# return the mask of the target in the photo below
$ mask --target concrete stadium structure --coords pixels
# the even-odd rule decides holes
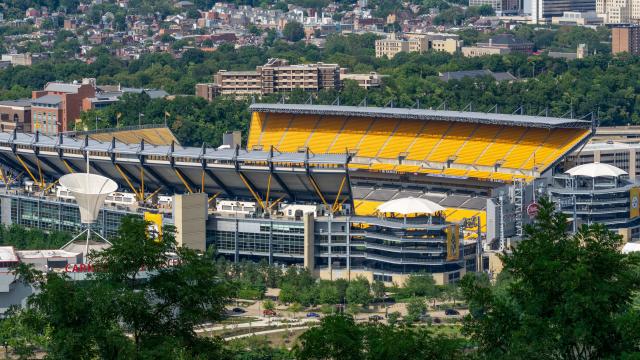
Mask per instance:
[[[14,186],[0,198],[3,223],[17,223],[49,229],[69,229],[77,216],[63,216],[75,205],[58,194],[55,180],[69,172],[85,172],[86,156],[91,156],[91,171],[114,179],[123,191],[134,196],[127,202],[108,201],[98,227],[108,235],[121,214],[159,213],[178,230],[179,243],[201,249],[210,244],[234,261],[267,259],[270,263],[307,266],[323,279],[350,278],[359,275],[401,285],[408,274],[418,271],[429,271],[440,284],[458,280],[467,271],[487,270],[485,251],[505,247],[509,239],[517,239],[528,219],[524,208],[533,201],[535,187],[550,182],[568,154],[581,148],[592,134],[592,122],[572,119],[472,112],[340,106],[276,104],[253,104],[247,148],[182,147],[173,142],[167,145],[151,145],[149,141],[121,142],[127,135],[114,135],[109,139],[60,135],[55,138],[38,134],[0,133],[0,163],[5,184],[27,178],[32,187]],[[444,208],[436,214],[418,214],[404,221],[391,214],[381,214],[376,208],[387,201],[411,197],[427,200]],[[46,219],[47,227],[36,219]]]

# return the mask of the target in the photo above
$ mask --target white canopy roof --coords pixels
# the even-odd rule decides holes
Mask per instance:
[[[572,176],[583,176],[595,178],[596,177],[605,176],[618,177],[622,175],[627,175],[628,173],[621,169],[611,165],[603,163],[595,162],[596,163],[591,163],[580,165],[566,171],[566,173]]]
[[[401,198],[388,201],[378,206],[376,209],[379,213],[393,213],[402,215],[417,214],[433,214],[440,211],[444,211],[445,208],[436,203],[426,199],[420,198],[409,197],[405,198]]]
[[[101,209],[107,196],[117,190],[117,184],[112,180],[101,175],[85,173],[74,173],[62,176],[59,180],[60,185],[66,187],[73,195],[80,209],[81,223],[95,223]]]
[[[622,249],[622,253],[627,254],[632,252],[636,252],[640,251],[640,243],[636,243],[630,242],[624,245]]]

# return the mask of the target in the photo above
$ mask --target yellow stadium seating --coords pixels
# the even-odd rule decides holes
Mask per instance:
[[[446,175],[457,176],[465,176],[469,170],[465,169],[447,168],[442,171],[442,174]]]
[[[392,164],[380,163],[373,163],[375,164],[371,164],[370,169],[380,171],[392,171],[394,170],[396,166]]]
[[[89,137],[95,140],[103,142],[110,142],[115,137],[117,141],[128,144],[139,144],[143,139],[146,143],[154,145],[170,145],[172,141],[176,143],[179,143],[169,128],[165,127],[160,127],[156,128],[149,128],[130,130],[121,130],[107,131],[98,133],[90,134]]]
[[[395,131],[392,138],[384,146],[376,156],[380,158],[397,158],[400,153],[406,152],[410,145],[415,141],[416,137],[420,135],[422,128],[425,126],[426,122],[422,122],[410,120],[402,120]]]
[[[495,163],[503,159],[504,157],[524,135],[527,129],[523,127],[503,127],[499,134],[495,137],[493,141],[475,161],[475,165],[491,166],[495,165]]]
[[[355,214],[361,216],[367,216],[374,215],[377,207],[383,203],[379,201],[363,200],[358,200],[354,199]]]
[[[315,153],[328,153],[329,149],[341,130],[346,120],[344,117],[323,117],[321,122],[312,133],[308,141],[308,146],[311,151]]]
[[[357,156],[368,157],[375,157],[379,151],[390,137],[393,131],[399,122],[398,120],[384,119],[375,119],[374,122],[367,133],[361,141],[359,145],[357,145],[358,151]]]
[[[524,164],[543,143],[549,138],[551,131],[544,129],[533,128],[528,130],[526,135],[504,158],[504,162],[502,166],[505,167],[517,169],[521,169]]]
[[[418,172],[420,170],[420,166],[414,165],[397,165],[395,169],[395,171],[399,172],[414,173]]]
[[[373,120],[370,118],[348,118],[345,123],[344,127],[335,140],[332,146],[330,147],[329,152],[334,153],[341,153],[346,151],[344,150],[353,150],[359,143],[371,125]]]
[[[457,123],[451,127],[442,140],[432,151],[428,156],[426,160],[429,161],[444,162],[455,154],[458,150],[469,138],[478,125],[476,124]]]
[[[348,169],[367,169],[367,171],[370,167],[371,166],[367,164],[363,164],[349,163],[348,167],[350,168]]]
[[[428,122],[414,143],[412,143],[407,151],[409,153],[406,159],[421,161],[430,153],[434,146],[438,143],[450,126],[454,126],[452,123],[438,121]]]
[[[287,114],[278,114],[272,113],[266,118],[264,126],[265,130],[262,135],[259,141],[259,144],[262,145],[264,150],[267,150],[271,146],[277,147],[281,140],[293,117],[293,115]]]
[[[499,126],[491,125],[482,126],[477,129],[473,135],[460,149],[456,155],[455,163],[470,164],[474,164],[476,160],[492,142],[499,132],[501,128]]]
[[[254,147],[252,146],[258,145],[260,137],[263,132],[262,126],[263,124],[264,118],[266,118],[267,114],[258,112],[253,112],[251,121],[247,143],[247,148],[250,149]]]
[[[311,134],[310,130],[315,128],[320,120],[320,116],[298,116],[290,124],[278,146],[278,150],[282,152],[296,152],[299,148],[304,147]]]

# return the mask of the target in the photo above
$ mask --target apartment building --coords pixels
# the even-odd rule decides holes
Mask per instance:
[[[0,131],[12,131],[15,129],[20,132],[31,132],[31,99],[19,99],[21,100],[0,101]]]
[[[196,84],[196,95],[210,100],[219,95],[231,95],[242,96],[266,94],[281,92],[289,92],[295,89],[302,89],[306,91],[318,91],[324,89],[337,89],[341,88],[340,73],[340,68],[338,64],[330,64],[320,63],[312,64],[290,65],[286,59],[269,59],[265,65],[257,67],[255,71],[234,71],[220,70],[214,77],[214,83]]]
[[[622,24],[637,23],[640,19],[640,0],[596,0],[596,14],[603,19],[604,23],[609,24]]]
[[[521,40],[510,34],[502,34],[491,37],[487,43],[479,43],[475,46],[463,47],[462,50],[463,55],[471,57],[477,56],[492,55],[496,54],[501,55],[511,53],[517,53],[530,54],[533,49],[533,43]]]
[[[457,34],[437,33],[406,33],[400,39],[394,35],[386,39],[376,40],[375,45],[376,57],[381,57],[386,56],[390,58],[401,52],[417,52],[422,53],[430,50],[447,52],[452,54],[456,52],[460,49],[462,42]]]
[[[622,52],[627,52],[634,55],[640,54],[640,25],[619,25],[612,28],[612,53],[614,54]]]
[[[383,76],[375,72],[371,72],[367,74],[363,74],[353,73],[354,74],[346,73],[341,73],[340,78],[341,82],[348,80],[356,81],[359,87],[366,89],[380,87],[382,80]]]
[[[71,129],[76,120],[80,118],[83,100],[87,98],[95,97],[96,93],[95,79],[83,79],[82,82],[65,83],[59,82],[51,82],[46,84],[44,90],[32,92],[32,130],[42,132],[48,134],[54,134],[67,131]]]

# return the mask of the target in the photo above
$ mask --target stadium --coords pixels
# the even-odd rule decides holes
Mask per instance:
[[[246,147],[233,140],[219,148],[180,146],[167,128],[150,128],[50,136],[40,134],[0,133],[0,162],[7,191],[0,195],[1,222],[49,229],[79,231],[77,208],[55,181],[64,174],[86,171],[87,155],[90,159],[90,171],[114,179],[121,188],[107,202],[98,221],[98,228],[106,237],[114,233],[122,215],[162,214],[162,223],[176,226],[178,243],[202,250],[211,245],[230,260],[265,260],[274,264],[307,266],[320,278],[333,279],[359,276],[401,285],[408,274],[419,271],[431,272],[439,284],[456,281],[468,271],[483,271],[491,267],[486,253],[507,247],[508,241],[517,239],[528,219],[526,207],[534,202],[538,185],[549,182],[570,153],[580,149],[589,139],[594,129],[591,121],[561,118],[437,110],[289,104],[251,104],[252,117]],[[381,211],[400,199],[408,210]]]

